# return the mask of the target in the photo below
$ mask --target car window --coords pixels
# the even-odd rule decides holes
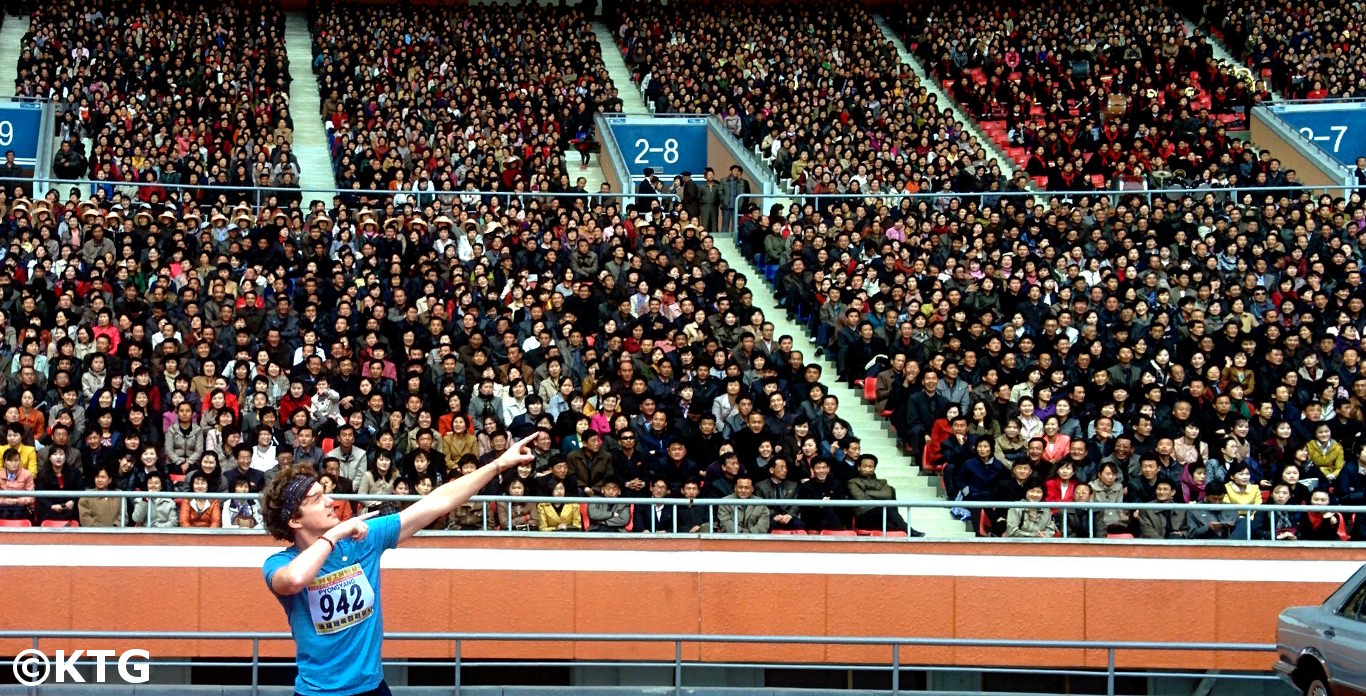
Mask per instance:
[[[1366,621],[1366,617],[1361,613],[1363,600],[1366,600],[1366,581],[1357,588],[1343,605],[1339,613],[1342,617],[1357,621]]]

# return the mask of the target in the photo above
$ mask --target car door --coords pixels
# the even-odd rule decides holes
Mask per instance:
[[[1327,662],[1335,693],[1366,693],[1366,583],[1362,583],[1336,611],[1325,613],[1325,623],[1317,628],[1322,641],[1320,649]]]

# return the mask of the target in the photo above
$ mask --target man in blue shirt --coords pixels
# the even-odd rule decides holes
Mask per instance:
[[[369,521],[373,513],[340,522],[312,467],[292,466],[279,472],[262,494],[262,513],[267,530],[278,539],[291,542],[292,546],[269,557],[263,566],[264,579],[284,608],[297,646],[298,675],[294,686],[297,696],[388,696],[389,690],[382,677],[381,650],[383,623],[380,608],[380,556],[465,502],[502,472],[535,460],[530,446],[535,432],[474,473],[446,483],[401,512]]]

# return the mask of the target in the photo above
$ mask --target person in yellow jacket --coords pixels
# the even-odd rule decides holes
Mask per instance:
[[[1231,505],[1262,505],[1262,490],[1257,483],[1253,483],[1253,470],[1240,461],[1228,468],[1228,482],[1224,484],[1224,504]],[[1253,524],[1253,517],[1257,516],[1257,510],[1239,510],[1239,531],[1243,524]],[[1235,531],[1233,538],[1240,539],[1244,538]]]
[[[539,519],[539,527],[541,531],[567,531],[582,530],[582,516],[579,503],[566,503],[562,504],[546,503],[540,503],[538,507]],[[566,497],[565,483],[561,481],[554,484],[551,494],[552,497]]]
[[[11,426],[5,429],[5,444],[0,445],[0,458],[4,452],[13,449],[19,451],[21,466],[29,471],[32,475],[36,476],[38,472],[38,465],[35,446],[23,444],[23,430],[17,426]]]
[[[1331,481],[1335,481],[1342,470],[1345,462],[1345,455],[1343,445],[1333,439],[1330,427],[1327,423],[1320,423],[1315,429],[1315,439],[1307,444],[1306,448],[1311,462]]]

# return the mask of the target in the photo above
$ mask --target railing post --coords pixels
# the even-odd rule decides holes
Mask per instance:
[[[38,696],[38,687],[36,684],[28,687],[28,692],[29,696]],[[39,651],[40,638],[36,636],[32,640],[32,648],[35,652]]]
[[[682,676],[681,672],[682,666],[681,640],[674,640],[675,649],[674,672],[673,683],[675,696],[681,696],[682,680]]]
[[[1068,538],[1068,509],[1062,509],[1061,519],[1062,517],[1061,531],[1063,540]]]
[[[892,663],[891,686],[893,696],[899,696],[900,692],[899,685],[900,659],[899,648],[899,644],[894,643],[892,646]]]
[[[459,696],[461,692],[462,672],[462,640],[457,638],[454,642],[454,659],[453,692],[455,696]]]
[[[1106,692],[1107,696],[1115,696],[1115,648],[1109,647],[1107,650],[1107,683]]]
[[[1248,510],[1245,518],[1246,538],[1250,542],[1252,539],[1252,529],[1255,512]]]
[[[1269,527],[1268,532],[1269,540],[1275,541],[1277,538],[1276,513],[1275,509],[1274,510],[1269,511]]]
[[[260,663],[259,656],[260,638],[252,638],[252,663],[251,667],[252,673],[252,686],[251,690],[252,696],[258,696],[259,692],[259,671]]]
[[[888,531],[888,507],[884,505],[880,507],[882,520],[881,529],[885,539]]]
[[[481,521],[482,531],[486,532],[489,530],[488,521],[488,515],[489,509],[487,501],[481,501]]]

